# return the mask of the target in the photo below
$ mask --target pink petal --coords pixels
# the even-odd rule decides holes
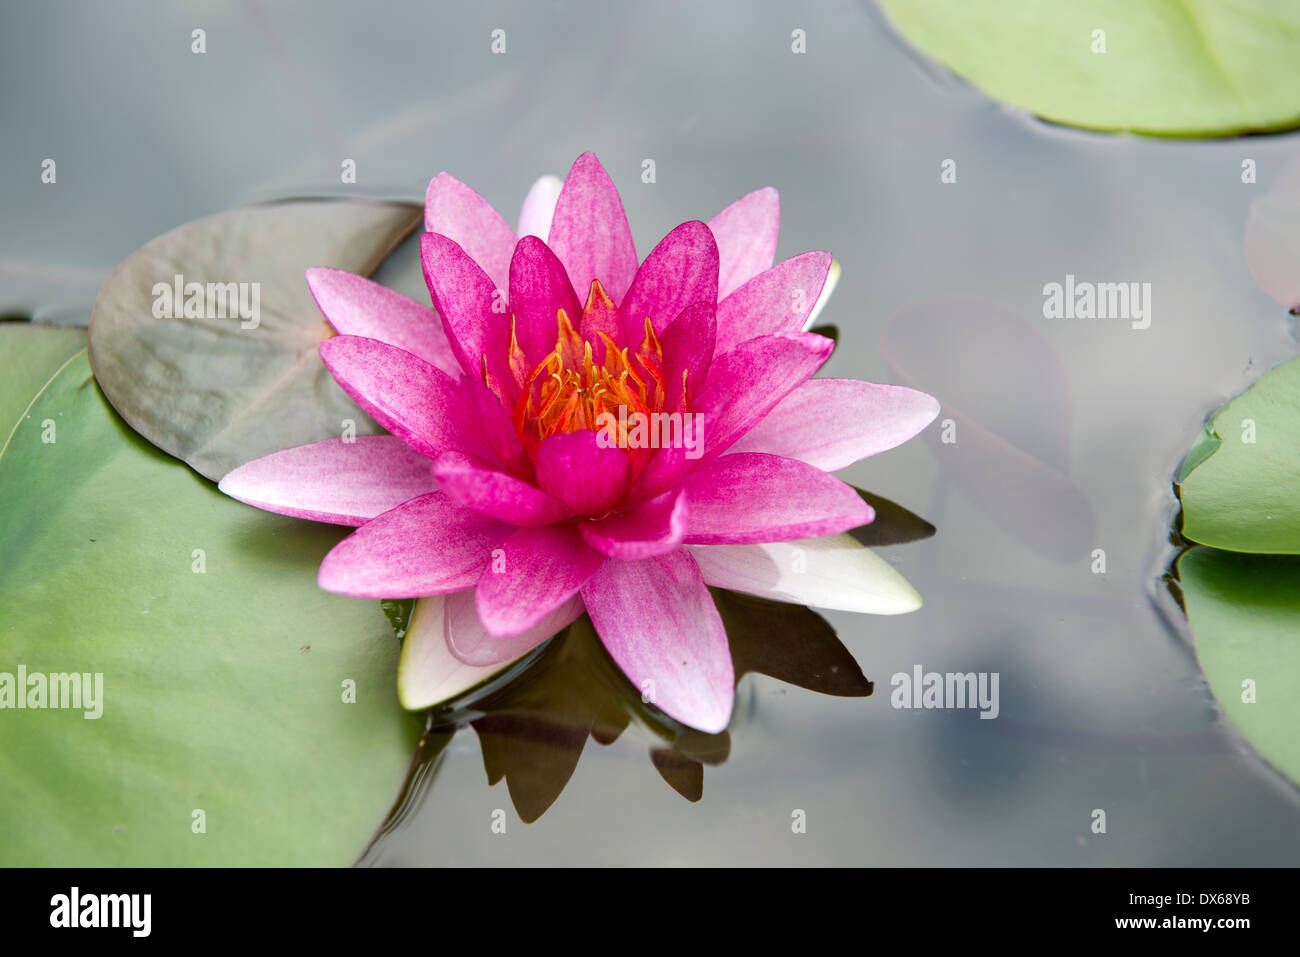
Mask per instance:
[[[572,326],[577,329],[581,322],[582,308],[562,263],[541,239],[529,236],[522,239],[516,247],[510,267],[510,309],[515,318],[517,340],[529,362],[529,371],[556,348],[559,310],[564,310]]]
[[[680,489],[673,489],[658,496],[600,520],[580,523],[579,529],[586,542],[603,554],[612,558],[627,560],[638,560],[670,552],[681,544],[687,524],[686,498]]]
[[[456,659],[464,664],[479,667],[506,664],[519,658],[558,633],[582,615],[585,609],[580,596],[575,595],[558,606],[532,627],[511,638],[503,639],[490,635],[479,616],[474,591],[468,590],[447,596],[445,615],[445,641]]]
[[[587,545],[573,525],[552,525],[519,529],[507,539],[479,579],[476,591],[477,613],[490,635],[500,638],[516,636],[536,626],[576,594],[604,561],[604,556]]]
[[[717,351],[724,352],[749,339],[763,335],[798,332],[802,330],[819,297],[830,270],[832,255],[828,252],[809,252],[791,258],[751,279],[719,303],[717,315]]]
[[[601,433],[585,430],[551,436],[540,443],[536,465],[538,487],[581,515],[599,515],[609,510],[626,494],[630,480],[631,462],[626,451],[616,447],[603,448],[599,445]]]
[[[645,318],[649,317],[656,332],[661,332],[686,307],[700,301],[716,303],[718,288],[718,249],[712,233],[703,222],[694,221],[681,224],[669,233],[647,257],[638,270],[629,290],[619,306],[629,343],[640,343],[644,336]]]
[[[516,431],[510,414],[497,396],[481,383],[466,379],[460,382],[467,398],[472,401],[477,414],[477,424],[487,445],[492,449],[493,455],[489,456],[490,461],[500,463],[505,470],[527,482],[532,482],[535,476],[533,465],[524,448]]]
[[[667,406],[670,411],[675,408],[682,389],[683,373],[687,373],[687,387],[692,395],[699,395],[705,386],[716,342],[715,305],[709,302],[699,302],[687,307],[669,324],[660,337],[664,361],[663,375],[669,398]]]
[[[490,560],[492,551],[512,532],[510,527],[455,504],[440,490],[415,498],[366,523],[334,547],[323,560],[318,577],[320,587],[340,594],[376,599],[414,597],[458,591],[474,585]]]
[[[606,346],[600,334],[605,333],[619,349],[628,345],[624,333],[622,321],[617,307],[607,295],[598,295],[595,281],[587,291],[579,332],[584,340],[592,344],[594,361],[599,364],[605,361]]]
[[[774,188],[766,187],[754,191],[735,201],[711,220],[708,224],[716,239],[720,255],[719,298],[724,298],[751,278],[772,267],[778,242],[780,212],[779,195]]]
[[[734,699],[735,677],[723,624],[694,560],[682,548],[663,555],[635,562],[608,560],[582,589],[583,599],[599,636],[616,663],[649,701],[671,717],[706,733],[722,732],[730,720]]]
[[[342,270],[327,268],[313,268],[306,271],[308,285],[317,304],[334,329],[341,334],[378,340],[420,357],[454,378],[460,378],[461,372],[436,312],[427,307],[368,279]]]
[[[512,382],[508,366],[509,322],[506,313],[505,286],[496,284],[457,243],[442,235],[427,232],[421,238],[421,255],[423,272],[434,305],[441,316],[447,338],[467,377],[481,381],[484,356],[490,373],[503,383]]]
[[[593,280],[598,279],[616,303],[622,299],[637,270],[637,254],[622,202],[614,185],[594,154],[586,152],[577,159],[570,170],[556,203],[547,243],[565,265],[575,290],[587,290]]]
[[[490,457],[492,452],[477,425],[473,407],[466,400],[462,388],[445,373],[412,354],[376,340],[352,336],[336,336],[321,342],[319,351],[326,367],[347,393],[383,427],[423,454],[432,457],[444,451],[453,450]]]
[[[764,417],[787,395],[813,375],[831,353],[833,341],[808,332],[762,336],[749,340],[714,359],[709,377],[709,385],[698,398],[695,409],[705,417],[705,454],[716,454],[724,451]]]
[[[689,506],[685,543],[692,544],[746,544],[783,541],[834,534],[872,522],[875,511],[861,499],[853,488],[823,471],[796,460],[758,453],[737,453],[723,456],[693,471],[683,483]]]
[[[641,473],[634,481],[625,499],[627,503],[642,502],[676,486],[684,475],[699,462],[699,457],[693,458],[688,457],[687,450],[681,446],[673,445],[659,450]],[[708,423],[705,419],[704,436],[706,443],[708,438]]]
[[[546,241],[550,231],[556,205],[563,183],[559,178],[549,174],[541,177],[533,184],[523,202],[518,222],[517,235],[521,238],[532,235]]]
[[[937,415],[941,405],[930,395],[904,387],[863,382],[854,379],[809,379],[786,396],[774,409],[731,447],[730,452],[765,452],[799,460],[828,472],[843,468],[861,459],[901,445],[924,429]]]
[[[443,171],[431,181],[426,192],[425,223],[428,232],[442,235],[456,242],[483,270],[503,292],[508,292],[508,268],[515,241],[514,231],[499,213],[484,199],[471,188]]]
[[[437,489],[428,459],[392,435],[363,435],[350,442],[330,439],[281,451],[247,462],[223,477],[218,488],[229,496],[268,511],[321,522],[358,526],[408,500]]]
[[[483,459],[455,453],[439,455],[433,466],[433,473],[443,491],[452,499],[465,507],[517,526],[541,526],[571,518],[574,513],[562,503],[520,479],[497,469]]]

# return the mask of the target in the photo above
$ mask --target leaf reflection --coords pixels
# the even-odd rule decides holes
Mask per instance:
[[[932,537],[936,532],[935,526],[897,503],[864,490],[855,488],[857,494],[875,510],[875,518],[870,524],[849,530],[848,534],[862,544],[873,548],[907,543]]]

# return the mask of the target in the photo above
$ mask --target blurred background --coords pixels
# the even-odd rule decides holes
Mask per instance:
[[[1160,582],[1171,558],[1172,474],[1209,413],[1297,349],[1288,314],[1254,284],[1242,255],[1247,213],[1300,144],[1297,134],[1196,142],[1099,135],[1050,126],[999,105],[902,46],[871,2],[592,2],[10,4],[0,34],[0,313],[84,324],[99,286],[118,262],[158,233],[235,205],[308,193],[422,200],[427,180],[444,169],[470,184],[513,221],[529,183],[594,149],[620,188],[641,256],[679,221],[709,218],[744,192],[771,184],[782,193],[780,260],[812,248],[834,251],[844,275],[821,320],[841,329],[825,374],[915,385],[938,396],[958,438],[943,444],[937,422],[922,439],[844,471],[844,479],[901,503],[939,526],[935,538],[881,551],[924,595],[921,611],[897,618],[827,614],[877,689],[870,699],[834,699],[751,675],[742,687],[729,761],[706,772],[703,801],[690,805],[658,779],[634,730],[608,748],[590,743],[567,790],[536,824],[517,822],[503,784],[489,788],[474,735],[456,735],[420,808],[370,856],[374,863],[1055,865],[1294,864],[1300,861],[1300,798],[1224,723],[1197,667],[1181,613]],[[890,677],[920,664],[925,670],[998,672],[1002,702],[996,721],[969,711],[906,711],[890,707]],[[1043,287],[1070,274],[1083,281],[1151,283],[1152,324],[1043,318]],[[423,294],[410,243],[380,275],[414,296]],[[505,837],[485,824],[496,807],[512,819]],[[41,183],[42,159],[57,160],[57,184]],[[793,810],[807,812],[807,834],[791,834]],[[1255,160],[1259,183],[1242,183],[1242,160]],[[1094,808],[1106,811],[1106,834],[1091,832]],[[806,54],[791,52],[794,29],[806,31]],[[205,30],[206,53],[191,53],[193,30]],[[339,181],[346,159],[355,160],[356,184]],[[505,30],[505,53],[491,52],[492,31]],[[952,159],[957,182],[941,183],[941,163]],[[654,183],[642,182],[643,161],[654,160]]]

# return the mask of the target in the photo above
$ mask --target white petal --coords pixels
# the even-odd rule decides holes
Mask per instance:
[[[506,667],[562,630],[582,615],[585,609],[580,597],[576,595],[559,605],[537,624],[518,635],[508,638],[498,638],[489,634],[478,613],[473,590],[446,595],[445,612],[445,640],[454,657],[469,665]]]
[[[402,646],[397,674],[398,695],[402,706],[409,710],[421,710],[459,696],[508,667],[514,661],[506,661],[484,666],[468,665],[454,656],[445,638],[445,595],[418,598]]]
[[[841,276],[841,266],[837,260],[833,260],[821,292],[803,327],[803,332],[811,329],[819,315],[826,305]]]
[[[847,533],[830,536],[767,544],[687,546],[700,567],[707,584],[783,601],[852,612],[892,615],[913,611],[921,606],[920,595],[892,566]]]
[[[545,242],[548,236],[558,198],[563,184],[561,178],[548,174],[541,177],[533,184],[525,198],[522,206],[517,229],[517,237],[521,239],[528,235],[533,235]]]

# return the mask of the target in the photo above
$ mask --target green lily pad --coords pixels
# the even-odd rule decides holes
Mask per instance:
[[[5,372],[0,381],[0,443],[1,447],[35,395],[57,368],[86,347],[85,330],[50,327],[19,322],[0,323],[0,354],[5,355]]]
[[[1197,546],[1181,556],[1177,566],[1199,663],[1220,706],[1245,739],[1270,763],[1294,781],[1300,782],[1300,657],[1300,557],[1235,554]]]
[[[1300,83],[1296,83],[1296,51],[1300,46],[1300,6],[1289,0],[993,0],[880,0],[880,4],[905,38],[989,94],[1056,122],[1106,131],[1125,130],[1158,135],[1213,136],[1286,129],[1300,124]]]
[[[84,350],[46,384],[0,455],[0,702],[15,692],[19,667],[29,674],[91,674],[78,688],[93,692],[102,674],[102,694],[76,708],[0,710],[0,866],[347,865],[359,856],[398,793],[419,733],[419,723],[401,709],[391,688],[399,649],[379,604],[341,598],[316,587],[316,566],[345,530],[269,515],[237,503],[139,438],[115,415],[96,386]]]
[[[1276,554],[1300,554],[1300,393],[1300,357],[1271,369],[1247,391],[1218,409],[1187,457],[1179,481],[1183,513],[1183,534],[1192,541],[1231,551]]]
[[[94,373],[109,400],[131,427],[161,449],[189,463],[198,472],[216,481],[238,465],[271,452],[340,435],[350,419],[359,435],[380,430],[337,385],[319,360],[317,345],[333,333],[310,294],[304,274],[309,267],[327,266],[369,275],[392,248],[422,220],[419,205],[317,199],[235,209],[192,222],[155,239],[126,259],[103,285],[91,316],[89,340]],[[204,314],[203,319],[183,315],[189,300]],[[203,284],[203,297],[185,292],[189,282]],[[236,297],[249,308],[242,313],[232,307]],[[216,285],[237,284],[217,297]],[[175,294],[176,276],[183,276],[179,297]],[[212,303],[207,303],[208,284],[214,284]]]

